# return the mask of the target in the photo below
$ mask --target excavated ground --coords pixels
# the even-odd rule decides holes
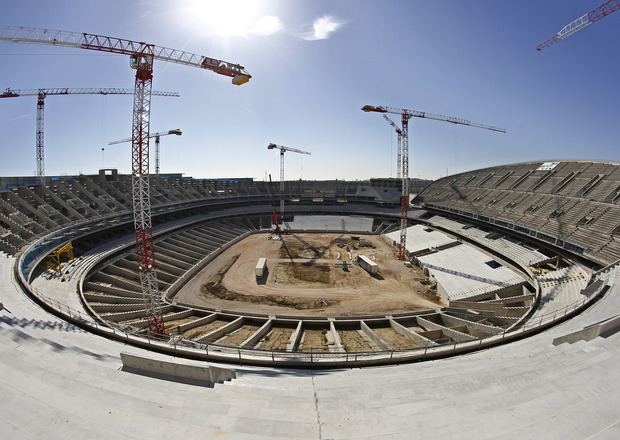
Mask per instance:
[[[418,267],[408,267],[397,259],[395,248],[381,237],[372,235],[361,235],[357,241],[348,234],[322,233],[298,233],[282,236],[282,241],[268,233],[253,235],[230,247],[202,270],[175,295],[174,301],[185,304],[248,313],[297,316],[342,316],[379,315],[436,309],[444,305],[436,293],[428,290],[420,281],[427,278]],[[370,275],[360,267],[351,263],[359,253],[377,261],[379,268],[378,275]],[[257,279],[255,275],[255,266],[260,257],[267,257],[267,269],[263,278]]]

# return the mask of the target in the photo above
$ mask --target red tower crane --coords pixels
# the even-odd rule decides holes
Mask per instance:
[[[394,128],[397,134],[397,178],[399,179],[401,178],[402,158],[402,131],[398,125],[391,120],[386,114],[383,114],[384,119]]]
[[[537,50],[540,51],[569,36],[619,9],[620,9],[620,0],[609,0],[593,10],[567,25],[554,35],[537,46]]]
[[[158,176],[160,172],[160,137],[167,135],[182,135],[181,129],[174,129],[167,131],[154,133],[149,135],[149,138],[155,138],[155,151],[156,155],[155,166],[155,174]],[[132,141],[132,138],[127,138],[125,139],[109,142],[108,145],[111,145],[128,142]]]
[[[52,88],[30,89],[13,89],[7,88],[0,96],[0,98],[4,98],[24,96],[37,96],[36,137],[36,150],[37,176],[43,184],[45,184],[44,159],[44,106],[46,96],[51,95],[95,94],[106,95],[115,94],[134,94],[134,89],[106,88]],[[179,97],[179,92],[171,92],[153,91],[152,94],[158,96]]]
[[[152,81],[154,59],[210,70],[232,78],[232,84],[239,85],[248,82],[251,76],[242,66],[217,59],[145,43],[85,33],[35,28],[0,26],[0,41],[16,43],[28,43],[77,48],[128,55],[130,59],[130,66],[136,70],[134,96],[132,134],[132,197],[138,266],[141,280],[141,289],[145,302],[149,331],[149,335],[158,338],[165,337],[165,327],[161,310],[162,300],[160,295],[155,267],[154,250],[152,235],[151,210],[149,180],[149,135]]]
[[[388,107],[364,105],[361,109],[366,112],[370,112],[389,113],[401,115],[402,121],[402,178],[400,239],[399,254],[399,259],[405,259],[406,253],[406,232],[408,215],[409,199],[409,155],[408,124],[411,117],[427,118],[456,124],[472,126],[505,133],[505,129],[474,123],[464,119],[439,115],[426,112]]]
[[[304,151],[279,145],[272,143],[270,143],[267,148],[270,149],[280,149],[280,223],[285,225],[284,220],[284,154],[286,151],[298,153],[303,154],[311,155],[311,153]]]

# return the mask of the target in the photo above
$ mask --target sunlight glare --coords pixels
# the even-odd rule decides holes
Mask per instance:
[[[205,31],[212,35],[225,36],[245,36],[251,34],[268,35],[276,32],[281,29],[281,23],[277,17],[259,15],[258,7],[259,2],[251,0],[236,0],[232,1],[210,0],[196,0],[193,4],[193,9],[196,19],[205,25]]]

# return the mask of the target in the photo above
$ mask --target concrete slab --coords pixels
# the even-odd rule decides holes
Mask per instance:
[[[435,253],[421,256],[417,258],[422,267],[427,268],[429,272],[437,281],[439,290],[448,300],[462,300],[490,292],[521,284],[527,281],[516,272],[508,267],[498,262],[488,255],[466,244],[462,245],[445,249]]]
[[[620,313],[620,272],[614,272],[614,285],[604,297],[578,317],[529,338],[468,355],[422,363],[362,369],[321,371],[236,367],[237,380],[210,388],[122,373],[120,351],[161,360],[187,362],[160,354],[152,353],[89,334],[48,314],[23,295],[11,279],[11,259],[0,259],[0,300],[11,312],[0,310],[0,438],[10,439],[123,438],[141,439],[164,438],[200,439],[217,437],[241,439],[313,439],[508,438],[555,438],[565,440],[587,438],[616,438],[620,427],[620,368],[620,337],[618,333],[554,347],[553,339]]]
[[[441,232],[424,225],[414,225],[406,229],[406,249],[411,254],[418,254],[419,252],[450,245],[458,242],[459,241]],[[396,243],[400,243],[400,231],[399,230],[383,235],[389,240]]]

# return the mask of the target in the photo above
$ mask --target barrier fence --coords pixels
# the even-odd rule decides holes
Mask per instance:
[[[83,312],[72,308],[39,292],[26,283],[22,272],[16,268],[21,287],[46,308],[65,320],[88,330],[134,345],[182,357],[242,364],[267,365],[306,368],[322,368],[373,365],[430,360],[473,351],[529,336],[577,314],[604,295],[613,283],[609,278],[610,273],[620,262],[616,262],[592,275],[587,286],[592,286],[595,281],[601,280],[597,288],[582,299],[548,314],[535,315],[518,326],[505,329],[500,333],[490,336],[464,342],[453,341],[443,344],[429,343],[424,346],[394,346],[386,350],[358,350],[354,347],[339,348],[335,351],[315,350],[297,351],[266,350],[213,343],[206,344],[193,341],[173,338],[167,341],[152,338],[147,334],[108,321],[102,322]]]

